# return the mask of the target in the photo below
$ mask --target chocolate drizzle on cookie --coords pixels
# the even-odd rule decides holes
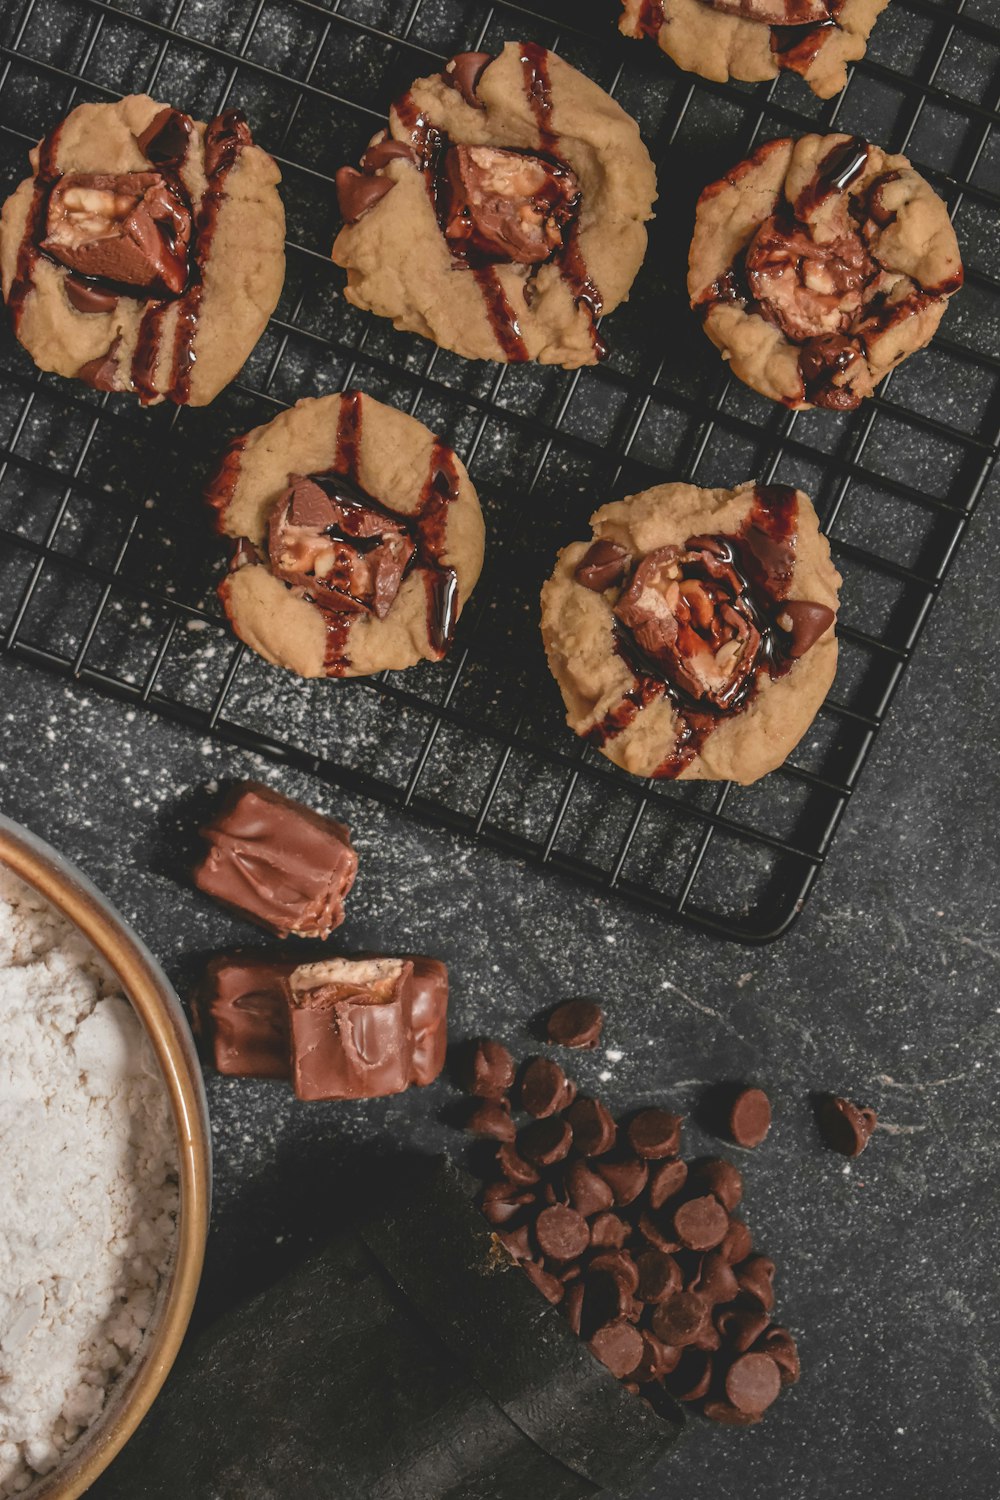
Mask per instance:
[[[15,334],[20,323],[26,300],[34,285],[34,270],[41,253],[39,247],[45,231],[49,195],[60,174],[56,164],[61,126],[57,126],[38,146],[38,162],[35,174],[32,198],[27,217],[24,234],[18,249],[15,271],[7,301]]]
[[[787,599],[794,568],[798,510],[796,490],[783,486],[757,486],[752,510],[737,535],[693,535],[682,547],[664,547],[644,556],[623,579],[624,549],[599,541],[583,558],[575,576],[586,587],[623,585],[614,606],[611,626],[615,652],[629,668],[634,682],[619,704],[590,729],[587,739],[600,746],[619,734],[652,702],[666,696],[678,721],[677,740],[670,754],[653,774],[662,780],[680,776],[719,725],[748,708],[765,676],[773,680],[784,676],[834,622],[834,612],[823,604]]]
[[[349,639],[354,620],[364,615],[380,620],[388,618],[405,579],[415,570],[421,574],[427,594],[427,636],[438,659],[451,647],[458,610],[458,588],[456,571],[444,561],[449,510],[459,491],[458,463],[452,450],[438,441],[433,448],[427,476],[414,511],[398,511],[369,494],[359,482],[363,402],[359,392],[347,392],[340,399],[335,457],[331,469],[306,475],[291,475],[289,485],[271,507],[263,550],[272,574],[320,609],[326,633],[325,670],[327,676],[344,676],[350,666]],[[242,439],[230,447],[207,498],[221,513],[231,500],[242,457]],[[238,539],[229,570],[266,561],[246,538]]]
[[[528,303],[537,270],[549,262],[557,267],[574,300],[586,312],[597,359],[607,354],[594,326],[603,309],[603,298],[587,267],[579,245],[580,188],[575,174],[560,154],[559,135],[552,129],[552,93],[547,49],[525,42],[519,52],[526,93],[536,120],[539,150],[454,142],[422,114],[411,91],[394,101],[393,113],[409,139],[398,142],[383,134],[361,156],[360,171],[344,166],[336,175],[339,204],[346,224],[356,223],[390,192],[395,179],[375,175],[393,159],[409,159],[423,174],[428,193],[456,269],[470,273],[479,287],[491,329],[509,363],[530,360],[508,278],[501,278],[500,267],[509,264],[526,268],[522,294]],[[447,63],[441,76],[473,108],[483,108],[477,94],[478,81],[493,58],[483,53],[459,54]]]
[[[933,300],[951,295],[962,283],[961,269],[941,287],[923,288],[911,279],[909,290],[900,295],[899,279],[878,261],[878,233],[896,217],[883,200],[884,187],[901,177],[899,171],[886,171],[861,188],[855,188],[868,166],[872,147],[860,137],[851,137],[832,146],[820,160],[813,176],[792,203],[785,197],[759,226],[732,266],[704,292],[696,304],[705,316],[716,305],[733,301],[778,327],[788,342],[798,345],[802,394],[785,398],[793,406],[804,400],[816,406],[845,411],[856,409],[866,392],[864,381],[859,388],[851,373],[860,366],[866,377],[871,342],[902,321],[923,311]],[[722,181],[734,182],[747,163],[742,163]],[[816,235],[813,222],[822,220],[823,233]]]
[[[179,301],[155,303],[148,307],[141,322],[130,374],[131,383],[143,405],[164,396],[180,404],[189,400],[192,370],[196,359],[195,340],[204,294],[204,277],[225,193],[225,181],[245,148],[253,144],[248,123],[241,112],[233,108],[214,118],[207,126],[204,141],[207,185],[199,205],[192,238],[192,262],[188,288]],[[156,382],[168,314],[176,307],[169,372],[164,390],[159,389]],[[174,121],[165,120],[158,141],[165,131],[171,141],[178,138]]]
[[[168,106],[156,114],[136,142],[156,171],[112,174],[63,174],[56,165],[60,127],[40,144],[33,196],[8,301],[16,331],[40,256],[66,267],[65,296],[74,310],[85,315],[111,312],[123,296],[145,304],[128,375],[129,386],[144,404],[165,396],[179,403],[189,400],[194,344],[204,289],[204,275],[223,197],[226,177],[252,138],[242,113],[231,109],[210,122],[204,136],[204,161],[208,184],[194,215],[181,173],[195,129],[191,118]],[[78,377],[103,390],[121,390],[124,372],[118,363],[119,335],[106,353],[82,367]],[[174,317],[169,374],[165,390],[157,385],[164,333],[170,318]]]

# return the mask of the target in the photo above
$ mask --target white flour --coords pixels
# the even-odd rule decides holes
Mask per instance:
[[[153,1310],[158,1287],[173,1255],[177,1201],[176,1142],[163,1081],[138,1019],[81,935],[21,882],[0,867],[0,1498],[17,1494],[57,1463],[61,1454],[101,1412],[108,1389],[131,1361]]]

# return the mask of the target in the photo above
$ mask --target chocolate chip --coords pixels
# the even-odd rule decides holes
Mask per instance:
[[[759,1415],[768,1408],[779,1395],[781,1382],[777,1364],[766,1355],[750,1353],[741,1356],[730,1367],[725,1378],[725,1389],[729,1402],[740,1411],[754,1415]]]
[[[744,1260],[752,1251],[752,1238],[749,1230],[743,1221],[732,1217],[725,1236],[719,1247],[719,1252],[728,1263],[735,1264]]]
[[[611,1208],[614,1198],[611,1188],[605,1180],[587,1167],[584,1162],[577,1160],[569,1164],[565,1171],[564,1180],[570,1202],[577,1211],[587,1217]],[[623,1242],[625,1229],[622,1224]]]
[[[663,1302],[654,1306],[651,1322],[653,1330],[665,1343],[675,1347],[683,1347],[692,1343],[704,1325],[707,1317],[707,1306],[701,1298],[693,1293],[682,1291],[676,1293]]]
[[[194,126],[191,118],[177,109],[167,106],[158,112],[137,139],[137,145],[147,159],[158,165],[176,164],[182,162],[186,154]]]
[[[633,1305],[633,1296],[625,1278],[617,1268],[603,1270],[588,1268],[588,1274],[584,1280],[585,1296],[583,1315],[584,1332],[586,1337],[598,1327],[621,1316],[632,1322],[630,1315]]]
[[[533,1262],[527,1261],[522,1264],[523,1271],[537,1288],[547,1299],[551,1304],[556,1305],[562,1301],[564,1294],[564,1289],[561,1282],[540,1266]]]
[[[647,1109],[636,1115],[629,1123],[627,1131],[629,1142],[638,1156],[647,1159],[660,1159],[676,1155],[680,1142],[680,1134],[683,1117],[661,1109]]]
[[[639,1277],[637,1291],[642,1300],[649,1303],[660,1303],[681,1290],[681,1273],[676,1260],[665,1252],[652,1248],[641,1253],[636,1262]]]
[[[538,1182],[539,1175],[535,1167],[520,1156],[513,1143],[505,1143],[497,1150],[497,1161],[503,1174],[512,1183],[520,1185],[531,1185]]]
[[[743,1291],[752,1296],[769,1312],[774,1306],[773,1278],[775,1273],[775,1266],[773,1261],[763,1255],[753,1255],[735,1267],[738,1284]]]
[[[726,1346],[740,1353],[748,1351],[764,1334],[768,1326],[768,1314],[761,1309],[756,1310],[736,1307],[726,1307],[719,1310],[716,1315],[715,1322],[721,1338]],[[763,1352],[772,1352],[762,1346]],[[777,1356],[772,1355],[777,1365],[778,1361]]]
[[[418,156],[412,145],[389,138],[371,144],[363,154],[360,161],[361,170],[366,174],[373,174],[393,160],[404,159],[414,164],[418,163]]]
[[[630,566],[631,556],[625,548],[607,539],[599,539],[592,544],[575,569],[574,578],[584,587],[595,592],[601,592],[621,582]]]
[[[708,1253],[703,1257],[696,1276],[689,1283],[689,1289],[696,1291],[711,1305],[730,1302],[737,1296],[740,1289],[737,1278],[732,1268],[717,1249]]]
[[[469,106],[480,109],[486,108],[477,96],[476,90],[481,76],[485,69],[493,59],[493,55],[486,52],[465,52],[457,54],[446,63],[441,75],[445,82],[456,89]]]
[[[595,1165],[595,1170],[608,1184],[613,1191],[615,1206],[626,1206],[637,1199],[646,1185],[648,1174],[648,1169],[645,1163],[635,1158],[628,1158],[622,1161],[600,1160]]]
[[[620,1278],[630,1294],[635,1294],[639,1285],[639,1270],[631,1255],[626,1251],[619,1249],[604,1252],[594,1257],[588,1269],[593,1272],[606,1271]]]
[[[622,1379],[636,1369],[643,1355],[644,1347],[641,1335],[630,1323],[623,1319],[617,1319],[598,1329],[589,1342],[590,1351],[618,1378]]]
[[[711,1386],[713,1369],[709,1352],[688,1348],[683,1351],[682,1357],[668,1381],[669,1389],[676,1399],[686,1403],[701,1400],[706,1396]]]
[[[760,1420],[761,1413],[746,1413],[724,1401],[715,1400],[706,1402],[701,1409],[704,1416],[721,1424],[740,1426],[751,1426]]]
[[[767,1095],[759,1088],[745,1088],[738,1093],[731,1106],[728,1121],[729,1131],[735,1144],[748,1148],[756,1147],[764,1140],[770,1128],[772,1115],[770,1102]]]
[[[664,1230],[652,1215],[642,1212],[639,1217],[637,1228],[639,1233],[650,1245],[667,1253],[673,1253],[681,1248],[679,1241]]]
[[[598,1214],[591,1223],[591,1244],[596,1248],[616,1248],[624,1245],[629,1235],[629,1228],[621,1218],[613,1213],[605,1212]]]
[[[583,1281],[576,1281],[566,1288],[563,1303],[563,1311],[574,1333],[579,1335],[581,1330],[581,1322],[585,1291]]]
[[[639,1329],[643,1344],[643,1352],[639,1363],[632,1372],[634,1378],[640,1385],[663,1377],[679,1361],[680,1351],[674,1350],[665,1345],[654,1333],[647,1329]]]
[[[564,1113],[571,1126],[575,1145],[582,1155],[589,1157],[602,1156],[614,1146],[617,1132],[614,1120],[599,1100],[581,1094]]]
[[[795,661],[805,655],[827,631],[836,619],[834,611],[827,606],[809,601],[792,600],[783,602],[777,620],[779,627],[790,634],[791,639],[786,649],[790,657]]]
[[[649,1180],[647,1197],[650,1204],[654,1209],[658,1209],[669,1199],[682,1189],[688,1177],[688,1165],[680,1159],[665,1162],[652,1169]]]
[[[510,1142],[515,1139],[516,1131],[510,1112],[510,1108],[506,1101],[486,1100],[474,1107],[466,1122],[466,1129],[474,1134],[504,1142]]]
[[[497,1182],[490,1185],[484,1189],[481,1199],[481,1210],[488,1221],[495,1226],[505,1224],[520,1214],[523,1208],[532,1202],[532,1194],[523,1192],[519,1192],[515,1184],[508,1182]]]
[[[729,1224],[728,1214],[713,1194],[687,1200],[679,1206],[673,1217],[673,1226],[679,1240],[686,1248],[705,1251],[719,1245],[724,1238]]]
[[[564,1003],[556,1008],[548,1018],[547,1033],[552,1043],[570,1048],[597,1048],[603,1027],[603,1013],[598,1005],[590,1001],[576,1000]]]
[[[518,1137],[518,1148],[522,1157],[537,1166],[550,1166],[564,1159],[568,1154],[573,1141],[573,1133],[569,1124],[562,1117],[555,1116],[543,1119],[534,1120],[521,1131]]]
[[[480,1098],[499,1099],[508,1091],[514,1081],[514,1062],[508,1049],[498,1042],[487,1039],[480,1039],[473,1044],[467,1055],[463,1083],[466,1092]]]
[[[560,1261],[569,1261],[582,1254],[590,1242],[590,1234],[585,1219],[573,1209],[565,1205],[557,1204],[543,1210],[535,1223],[535,1237],[545,1256]]]
[[[116,308],[119,300],[118,294],[71,275],[67,277],[64,283],[67,298],[76,311],[86,314],[97,314],[112,311]]]
[[[113,392],[120,389],[118,382],[117,352],[122,339],[118,335],[105,354],[88,361],[77,370],[77,378],[98,391]]]
[[[771,1325],[757,1340],[754,1346],[754,1351],[767,1354],[777,1365],[782,1385],[796,1384],[800,1376],[800,1363],[796,1342],[787,1329],[777,1325]]]
[[[743,1183],[741,1174],[735,1166],[723,1160],[714,1158],[699,1162],[691,1175],[696,1178],[697,1185],[704,1188],[719,1200],[730,1213],[740,1202],[743,1192]]]
[[[497,1237],[515,1260],[522,1261],[531,1259],[533,1254],[530,1238],[530,1233],[527,1225],[522,1225],[511,1230],[503,1230],[498,1232]]]
[[[828,1095],[820,1102],[819,1123],[826,1144],[836,1151],[848,1157],[857,1157],[866,1147],[877,1123],[877,1116],[874,1110],[861,1107],[846,1099],[838,1096]]]
[[[565,1074],[558,1064],[548,1058],[538,1057],[531,1060],[524,1072],[520,1086],[520,1100],[522,1108],[535,1117],[546,1117],[565,1107],[571,1101],[569,1097],[569,1085]]]
[[[366,175],[348,166],[337,169],[335,180],[339,209],[344,222],[349,225],[356,223],[380,201],[395,185],[393,179]]]

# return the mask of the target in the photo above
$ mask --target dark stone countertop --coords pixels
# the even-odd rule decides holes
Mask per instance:
[[[453,1038],[495,1033],[522,1055],[534,1045],[529,1023],[558,999],[579,993],[600,997],[608,1009],[603,1050],[573,1058],[574,1074],[620,1108],[661,1100],[689,1112],[708,1083],[743,1077],[767,1086],[776,1122],[763,1148],[737,1155],[746,1177],[746,1214],[759,1246],[778,1261],[778,1315],[799,1335],[804,1377],[757,1428],[739,1433],[695,1420],[647,1497],[737,1494],[744,1500],[997,1495],[999,1299],[996,1250],[999,895],[996,873],[996,652],[988,624],[1000,561],[995,484],[980,509],[807,909],[786,939],[757,950],[714,941],[469,844],[6,659],[2,661],[2,807],[75,859],[123,910],[185,992],[206,951],[259,937],[196,894],[181,866],[210,782],[252,774],[343,816],[353,826],[362,866],[339,945],[433,952],[451,965]],[[360,1106],[299,1105],[282,1085],[208,1078],[218,1184],[200,1316],[203,1321],[241,1291],[264,1284],[336,1221],[344,1202],[316,1185],[372,1139],[462,1150],[463,1138],[441,1120],[449,1085]],[[877,1107],[882,1124],[865,1156],[851,1165],[819,1146],[809,1092],[831,1088]],[[688,1153],[712,1149],[711,1139],[691,1126]]]

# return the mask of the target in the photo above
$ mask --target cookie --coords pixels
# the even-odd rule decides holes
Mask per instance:
[[[243,115],[230,109],[205,125],[144,95],[132,95],[112,104],[81,104],[29,153],[33,172],[5,203],[0,220],[0,273],[16,336],[41,369],[81,380],[102,391],[134,393],[144,405],[167,400],[196,406],[208,403],[235,377],[256,343],[278,301],[284,277],[284,212],[276,186],[281,177],[272,158],[255,145]]]
[[[346,299],[467,358],[512,362],[535,361],[572,368],[595,363],[605,352],[594,323],[626,299],[647,247],[645,225],[655,196],[655,173],[634,121],[603,90],[556,55],[533,43],[508,43],[498,56],[470,52],[451,59],[442,72],[416,81],[390,108],[388,131],[379,132],[362,157],[360,172],[345,166],[336,176],[344,224],[333,246],[333,261],[348,272]]]
[[[457,455],[417,420],[357,392],[305,400],[231,444],[207,493],[219,531],[235,540],[230,569],[218,592],[236,635],[266,660],[305,677],[360,676],[443,658],[451,644],[454,626],[482,570],[484,525],[475,489]]]
[[[767,143],[700,194],[689,261],[688,292],[708,335],[739,378],[759,392],[796,410],[817,406],[838,410],[853,410],[898,363],[930,342],[951,296],[963,283],[963,271],[957,240],[945,205],[903,156],[893,156],[857,137],[808,135],[797,141],[782,138]]]
[[[872,27],[889,0],[622,0],[625,9],[618,26],[626,36],[652,38],[681,68],[717,82],[733,79],[752,82],[774,79],[782,71],[798,72],[820,98],[829,99],[846,86],[848,64],[864,56]]]
[[[563,694],[570,727],[623,769],[644,777],[752,782],[782,764],[811,723],[834,678],[838,651],[834,628],[840,580],[809,498],[794,488],[748,483],[730,491],[673,483],[604,506],[592,517],[593,539],[565,547],[542,593],[542,633],[550,667]]]

